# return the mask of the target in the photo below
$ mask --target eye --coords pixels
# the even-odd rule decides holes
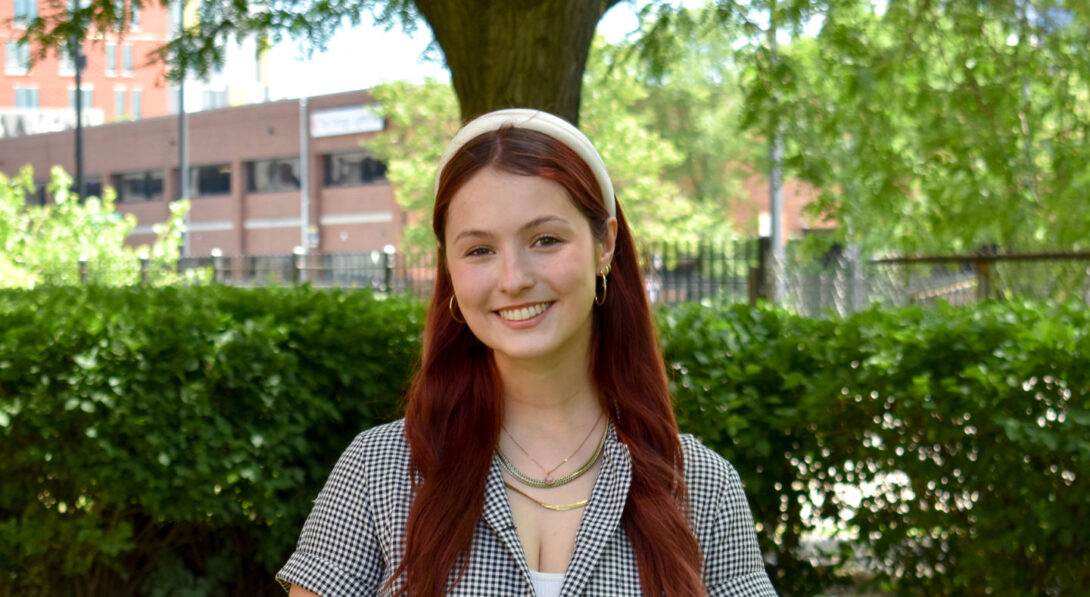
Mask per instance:
[[[561,239],[551,235],[544,235],[534,240],[534,246],[547,247],[562,243]]]
[[[489,255],[492,251],[488,248],[483,246],[478,246],[468,249],[465,253],[465,257],[480,257]]]

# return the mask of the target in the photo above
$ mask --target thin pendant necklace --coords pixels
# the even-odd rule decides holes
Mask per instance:
[[[519,489],[508,482],[504,481],[505,486],[509,489],[533,502],[543,508],[554,511],[568,511],[584,507],[589,503],[589,498],[570,504],[550,504],[542,502]]]
[[[512,477],[527,486],[538,488],[551,488],[565,485],[577,479],[591,469],[597,461],[603,449],[608,429],[608,424],[604,430],[598,445],[592,456],[581,466],[570,474],[550,481],[535,479],[517,470],[497,445],[496,452],[501,465]]]
[[[541,469],[545,474],[544,482],[551,483],[554,481],[553,474],[556,470],[565,464],[581,450],[597,426],[603,415],[601,412],[599,416],[595,421],[591,428],[590,428],[582,441],[572,453],[562,461],[551,469],[547,469],[529,453],[505,427],[501,425],[503,430],[516,446],[525,455]]]

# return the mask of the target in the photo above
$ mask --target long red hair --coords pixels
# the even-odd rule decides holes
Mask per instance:
[[[405,580],[398,594],[429,597],[442,595],[452,571],[460,578],[484,502],[484,487],[499,436],[502,416],[502,384],[488,349],[464,325],[453,320],[447,308],[453,289],[442,250],[445,219],[453,194],[475,174],[488,166],[519,175],[545,177],[564,186],[598,238],[604,237],[608,217],[594,173],[574,151],[549,136],[529,130],[506,127],[471,140],[453,157],[440,175],[432,222],[440,253],[435,286],[426,319],[421,366],[407,394],[405,429],[414,469],[415,496],[408,518],[404,559],[393,577]],[[622,521],[636,557],[643,594],[675,596],[703,595],[700,548],[688,524],[688,501],[682,473],[683,456],[662,362],[639,269],[634,242],[619,205],[616,211],[618,232],[605,304],[594,309],[590,372],[620,440],[628,446],[633,462],[632,479]]]

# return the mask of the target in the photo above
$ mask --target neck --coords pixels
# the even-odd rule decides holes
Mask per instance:
[[[517,430],[524,436],[546,436],[565,435],[573,429],[584,429],[602,413],[602,407],[593,383],[588,366],[589,358],[585,355],[570,355],[545,362],[514,362],[497,358],[496,365],[502,380],[504,395],[504,425],[510,430]]]

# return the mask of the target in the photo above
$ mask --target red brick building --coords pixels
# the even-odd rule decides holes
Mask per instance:
[[[309,98],[305,106],[305,119],[301,119],[301,100],[289,100],[194,113],[186,117],[192,205],[189,220],[189,255],[204,256],[219,248],[225,256],[289,254],[306,239],[311,250],[327,254],[380,250],[387,245],[397,245],[405,218],[385,177],[385,166],[366,151],[366,141],[385,125],[367,106],[374,100],[364,91]],[[91,127],[84,131],[85,174],[91,195],[108,183],[118,191],[118,210],[136,215],[139,225],[130,241],[138,244],[154,241],[152,225],[168,218],[168,200],[179,198],[179,120],[176,115]],[[36,183],[43,186],[53,164],[74,172],[74,134],[68,131],[0,140],[0,171],[14,175],[25,163],[34,166]],[[300,162],[301,120],[309,127],[305,158]],[[304,195],[302,180],[309,181]]]
[[[84,123],[88,125],[166,115],[169,108],[168,87],[165,78],[165,67],[160,63],[150,64],[148,54],[165,43],[168,31],[178,26],[171,22],[170,11],[157,3],[147,3],[142,9],[126,3],[126,18],[130,25],[126,32],[92,30],[82,49],[87,61],[82,78]],[[70,53],[49,50],[44,58],[38,58],[36,49],[17,41],[25,32],[25,24],[37,16],[47,18],[60,7],[49,0],[0,0],[0,49],[3,53],[3,73],[0,79],[0,138],[63,130],[75,125],[75,63]]]

